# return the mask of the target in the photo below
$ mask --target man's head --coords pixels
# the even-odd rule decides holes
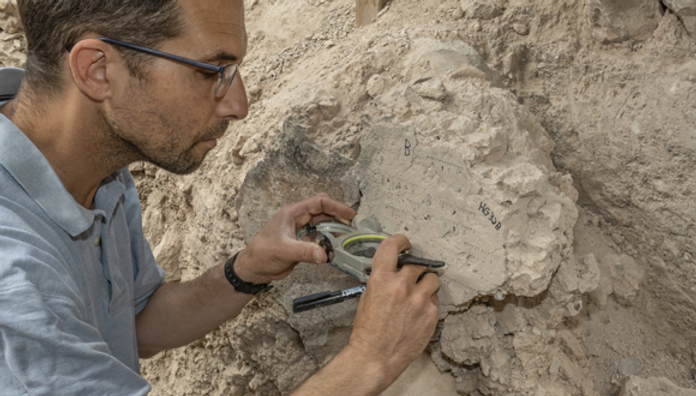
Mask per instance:
[[[68,49],[87,33],[95,33],[101,36],[117,38],[124,41],[137,42],[144,46],[157,47],[161,42],[181,35],[184,28],[178,0],[151,0],[147,1],[111,0],[18,0],[18,6],[28,41],[27,80],[35,91],[43,93],[53,92],[61,87],[63,83],[60,78],[62,65]],[[136,75],[140,74],[141,62],[149,60],[146,56],[132,52],[126,58],[130,70]]]
[[[215,97],[214,90],[218,77],[215,73],[102,41],[96,38],[104,37],[142,46],[218,66],[241,62],[246,53],[246,36],[242,0],[66,0],[17,0],[28,37],[27,87],[33,99],[58,96],[59,100],[78,103],[83,115],[94,118],[95,130],[100,133],[99,139],[107,142],[108,155],[119,157],[120,162],[146,160],[175,173],[187,173],[197,168],[206,154],[223,134],[229,121],[246,117],[248,105],[241,78],[238,74],[224,97]]]

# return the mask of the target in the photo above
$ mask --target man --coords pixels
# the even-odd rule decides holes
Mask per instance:
[[[265,290],[265,283],[285,278],[298,262],[325,263],[327,254],[315,244],[295,241],[296,228],[329,216],[350,220],[356,212],[323,194],[283,208],[240,253],[188,283],[166,283],[143,236],[139,200],[127,164],[143,159],[180,175],[194,171],[225,132],[230,122],[245,119],[249,107],[238,67],[247,52],[242,0],[18,0],[18,4],[30,50],[23,85],[13,99],[0,107],[0,381],[3,395],[145,395],[151,387],[139,374],[138,357],[147,358],[162,350],[179,347],[196,340],[238,314],[255,293]],[[375,395],[391,384],[424,349],[437,324],[439,279],[430,273],[418,281],[423,269],[412,266],[396,271],[396,255],[410,246],[406,237],[397,235],[383,242],[376,256],[370,282],[360,301],[350,342],[327,366],[297,389],[295,395]],[[11,91],[17,71],[1,70],[7,82],[1,86]]]

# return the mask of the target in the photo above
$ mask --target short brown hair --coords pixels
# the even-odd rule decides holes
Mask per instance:
[[[28,41],[28,51],[26,81],[33,89],[42,92],[55,92],[61,88],[60,72],[62,63],[67,51],[83,35],[89,33],[155,48],[164,41],[181,35],[184,26],[180,12],[178,0],[18,0],[18,6]],[[123,52],[131,74],[143,78],[142,67],[147,58],[141,54],[119,48]]]

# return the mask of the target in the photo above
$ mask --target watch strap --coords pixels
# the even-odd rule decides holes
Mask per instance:
[[[224,269],[226,278],[234,288],[237,291],[242,293],[255,295],[259,293],[267,291],[273,288],[269,283],[263,284],[248,283],[241,279],[234,271],[234,263],[239,253],[239,251],[225,263]]]

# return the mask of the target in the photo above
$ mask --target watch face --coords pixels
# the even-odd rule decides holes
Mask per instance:
[[[376,235],[364,235],[351,238],[345,242],[343,247],[346,252],[354,256],[372,259],[375,255],[378,248],[382,241],[387,238]]]

